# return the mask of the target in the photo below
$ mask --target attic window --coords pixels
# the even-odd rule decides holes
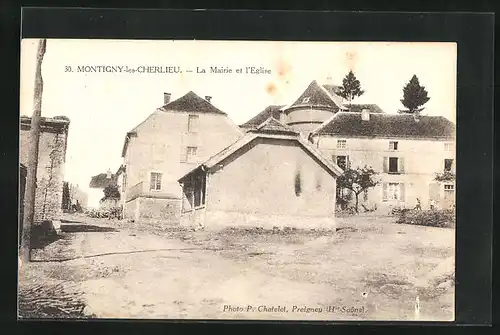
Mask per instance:
[[[305,97],[302,101],[302,103],[309,103],[310,99],[310,97]]]
[[[198,115],[190,114],[188,117],[188,132],[192,133],[196,133],[198,130],[199,117]]]
[[[389,144],[389,150],[393,151],[397,151],[398,149],[398,142],[396,141],[390,141]]]

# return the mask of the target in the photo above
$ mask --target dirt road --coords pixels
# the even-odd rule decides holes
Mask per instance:
[[[446,284],[454,273],[453,258],[454,233],[451,229],[398,225],[363,219],[361,224],[349,220],[342,231],[327,234],[301,233],[278,234],[237,231],[220,234],[200,232],[174,236],[161,236],[124,229],[118,231],[69,233],[64,249],[70,249],[75,259],[59,263],[51,275],[60,279],[79,283],[87,304],[86,312],[101,318],[232,319],[285,319],[340,320],[365,319],[388,320],[393,319],[453,320],[453,287]],[[419,296],[419,311],[415,312],[415,299]]]

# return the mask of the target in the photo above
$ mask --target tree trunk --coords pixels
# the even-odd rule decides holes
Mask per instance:
[[[38,162],[40,127],[43,87],[43,83],[41,71],[41,67],[46,48],[46,39],[41,39],[39,43],[37,58],[37,63],[35,77],[35,86],[34,90],[33,111],[29,140],[26,184],[24,204],[24,211],[22,231],[20,251],[20,256],[23,263],[30,261],[31,228],[34,220],[36,189],[36,178]]]
[[[358,207],[359,201],[358,202],[359,196],[359,194],[357,193],[355,193],[356,202],[355,203],[355,209],[356,213],[360,212],[358,211]]]

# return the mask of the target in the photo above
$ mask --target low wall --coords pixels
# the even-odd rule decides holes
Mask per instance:
[[[219,230],[232,227],[261,227],[264,229],[272,229],[275,227],[282,228],[287,227],[301,229],[331,229],[336,227],[336,223],[333,217],[294,216],[286,215],[277,215],[253,213],[248,213],[221,211],[203,211],[193,212],[183,214],[181,218],[181,226],[198,227],[202,224],[206,230]]]
[[[124,208],[124,218],[133,220],[146,222],[151,221],[155,221],[178,222],[180,218],[180,205],[181,207],[180,199],[171,199],[153,198],[139,197],[125,203]]]

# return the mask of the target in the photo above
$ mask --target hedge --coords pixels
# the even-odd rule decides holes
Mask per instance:
[[[454,210],[415,210],[405,209],[400,212],[397,219],[396,223],[403,224],[407,224],[427,226],[449,228],[455,228],[456,216]]]

